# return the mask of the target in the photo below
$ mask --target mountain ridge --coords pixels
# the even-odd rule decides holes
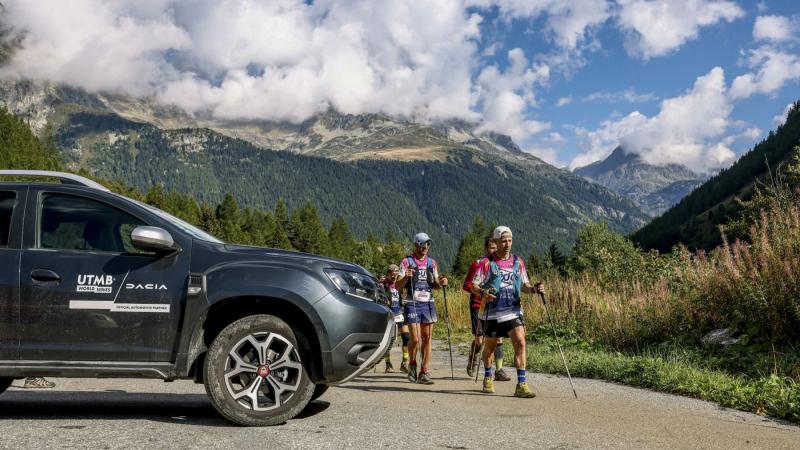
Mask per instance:
[[[475,134],[473,124],[454,121],[432,125],[404,121],[379,114],[356,116],[329,111],[299,124],[258,123],[260,135],[282,144],[277,152],[221,132],[190,118],[183,124],[184,113],[144,100],[115,99],[109,94],[91,94],[67,87],[5,82],[0,85],[0,102],[38,127],[40,133],[52,133],[69,169],[81,169],[146,190],[154,184],[193,194],[200,201],[219,202],[226,192],[232,192],[243,205],[268,210],[282,197],[292,210],[308,200],[316,203],[325,222],[344,215],[356,235],[363,238],[367,232],[391,231],[408,237],[424,228],[442,244],[443,263],[448,263],[475,216],[481,214],[487,222],[505,223],[520,230],[520,251],[544,251],[551,241],[567,249],[583,223],[606,220],[615,229],[627,233],[642,225],[647,218],[633,204],[618,195],[521,151],[511,139],[497,134]],[[498,180],[518,203],[497,195]],[[118,113],[124,100],[128,118]]]
[[[678,164],[656,165],[647,163],[637,154],[626,151],[619,145],[609,156],[586,166],[574,169],[574,173],[599,184],[621,195],[630,198],[652,217],[658,216],[702,183],[705,178],[695,173],[686,167]]]

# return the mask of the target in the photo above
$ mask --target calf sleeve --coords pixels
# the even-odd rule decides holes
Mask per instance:
[[[407,347],[410,340],[410,333],[408,332],[403,332],[401,333],[402,345]]]
[[[504,352],[503,345],[502,343],[498,343],[495,348],[495,352],[494,353],[496,366],[498,370],[503,367],[503,360]]]

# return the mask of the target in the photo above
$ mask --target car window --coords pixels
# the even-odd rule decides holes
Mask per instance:
[[[130,233],[135,227],[147,225],[138,219],[119,209],[104,203],[83,197],[64,194],[49,193],[44,195],[41,204],[39,223],[39,248],[126,253],[153,254],[137,249],[131,242]]]
[[[16,193],[12,192],[0,191],[0,247],[7,247],[9,243],[11,222],[13,210],[16,198]]]

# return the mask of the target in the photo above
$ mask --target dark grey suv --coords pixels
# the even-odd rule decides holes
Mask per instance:
[[[332,384],[344,383],[371,367],[385,353],[395,333],[389,310],[376,301],[380,291],[374,278],[361,266],[309,254],[227,244],[165,212],[117,194],[83,177],[56,172],[0,170],[0,176],[38,176],[58,178],[62,183],[0,182],[0,393],[15,379],[27,376],[160,378],[165,380],[192,379],[203,383],[215,408],[226,418],[242,425],[272,425],[291,419]]]

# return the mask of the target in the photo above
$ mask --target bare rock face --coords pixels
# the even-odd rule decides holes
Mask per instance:
[[[606,159],[581,168],[574,169],[574,173],[610,189],[615,192],[632,200],[645,212],[652,217],[660,215],[687,195],[695,188],[704,182],[705,177],[695,173],[684,166],[676,164],[671,164],[664,166],[656,166],[647,163],[634,153],[626,153],[621,147],[617,147]]]

